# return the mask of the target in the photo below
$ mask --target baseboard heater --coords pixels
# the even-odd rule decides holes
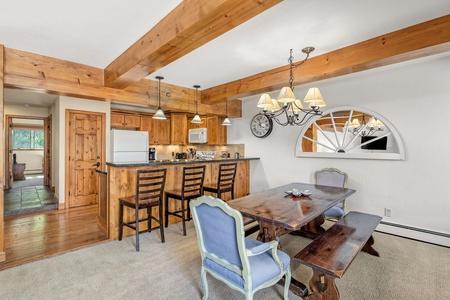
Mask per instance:
[[[381,220],[380,224],[396,227],[404,229],[416,231],[420,232],[448,238],[450,238],[450,234],[428,230],[420,228],[409,226],[393,223],[382,221]]]

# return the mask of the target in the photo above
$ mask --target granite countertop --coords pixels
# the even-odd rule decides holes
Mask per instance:
[[[120,167],[127,167],[150,166],[164,165],[181,164],[204,163],[224,162],[227,161],[254,160],[259,160],[259,157],[240,157],[239,159],[231,158],[218,158],[209,160],[189,159],[182,159],[164,160],[160,160],[150,161],[147,163],[131,163],[133,162],[125,163],[111,163],[109,162],[105,163],[109,166]]]

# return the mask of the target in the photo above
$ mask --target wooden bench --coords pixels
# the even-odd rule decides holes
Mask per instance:
[[[378,216],[359,212],[350,212],[341,219],[325,232],[319,236],[300,252],[294,256],[295,260],[313,269],[313,275],[309,284],[311,292],[307,299],[339,299],[339,292],[335,284],[335,278],[341,278],[358,253],[362,250],[379,257],[379,253],[372,248],[374,241],[372,235],[373,232],[380,222],[382,218]]]

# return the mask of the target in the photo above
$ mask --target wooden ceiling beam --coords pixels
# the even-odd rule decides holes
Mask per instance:
[[[425,22],[396,31],[318,56],[310,58],[302,65],[294,69],[294,85],[298,85],[335,77],[406,61],[422,57],[450,51],[450,14],[442,17]],[[220,101],[253,95],[277,90],[288,84],[289,76],[289,65],[278,68],[210,88],[202,91],[202,102],[211,104]]]
[[[205,0],[191,1],[185,0],[141,38],[104,69],[104,83],[106,87],[119,88],[124,88],[143,78],[203,45],[284,0],[252,0],[248,1],[236,0]]]
[[[116,89],[103,86],[103,73],[101,69],[37,54],[9,48],[1,46],[0,50],[4,48],[4,87],[14,88],[59,95],[95,100],[102,100],[145,107],[157,110],[157,81],[153,80],[143,79],[124,89]],[[195,113],[195,90],[161,82],[161,106],[165,111]],[[225,100],[218,103],[204,105],[200,101],[198,108],[200,115],[225,115]],[[241,100],[236,101],[228,101],[228,113],[230,117],[241,117]]]

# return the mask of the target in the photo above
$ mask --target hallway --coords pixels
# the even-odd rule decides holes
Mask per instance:
[[[56,210],[58,207],[54,193],[49,187],[43,186],[43,178],[42,174],[38,174],[34,175],[27,175],[25,181],[13,181],[13,188],[4,192],[4,216],[19,215],[47,210]]]

